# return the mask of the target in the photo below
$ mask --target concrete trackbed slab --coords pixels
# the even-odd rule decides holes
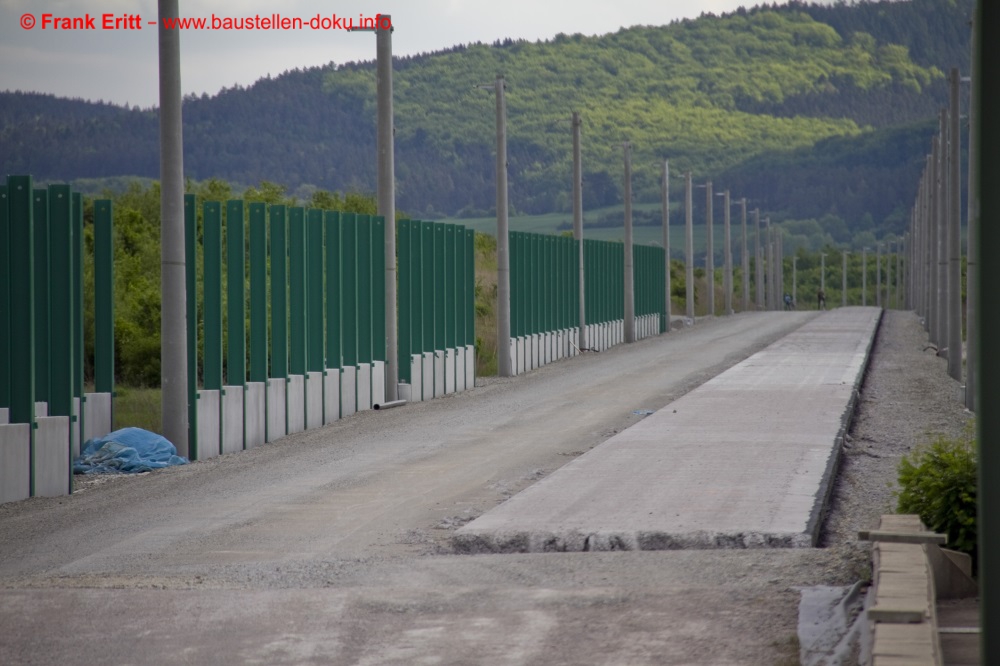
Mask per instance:
[[[844,435],[849,423],[882,312],[877,308],[850,307],[826,313],[586,453],[457,531],[453,544],[458,552],[527,552],[605,550],[646,550],[718,547],[809,547],[815,545]]]

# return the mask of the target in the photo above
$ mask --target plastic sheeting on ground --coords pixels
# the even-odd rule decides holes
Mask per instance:
[[[112,473],[139,473],[176,465],[189,463],[187,459],[176,455],[176,447],[161,435],[136,427],[130,427],[115,431],[103,437],[91,439],[87,441],[81,454],[74,462],[73,467],[74,473],[85,474]]]

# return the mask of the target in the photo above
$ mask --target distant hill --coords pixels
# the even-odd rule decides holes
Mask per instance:
[[[397,205],[414,216],[487,215],[494,203],[494,122],[492,93],[475,88],[504,72],[508,85],[509,153],[512,208],[529,214],[569,210],[570,168],[570,112],[580,110],[584,119],[585,204],[589,209],[621,201],[621,141],[633,145],[637,200],[657,201],[658,160],[669,156],[674,174],[690,169],[698,180],[709,178],[788,218],[840,216],[851,229],[860,224],[893,225],[911,201],[932,126],[926,123],[946,101],[945,71],[956,64],[967,71],[972,0],[912,0],[824,6],[795,3],[676,22],[663,27],[636,27],[597,37],[561,34],[545,42],[503,40],[491,45],[471,44],[395,61]],[[266,180],[297,188],[374,190],[375,178],[375,63],[366,62],[291,71],[253,84],[184,100],[185,172],[192,179],[218,178],[246,186]],[[157,112],[30,93],[0,92],[0,168],[6,173],[29,173],[46,180],[158,175]]]

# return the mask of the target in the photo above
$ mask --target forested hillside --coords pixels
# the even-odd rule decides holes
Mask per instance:
[[[545,42],[500,41],[492,45],[460,45],[443,52],[397,59],[394,75],[398,206],[416,216],[488,213],[493,205],[493,94],[474,86],[491,83],[498,72],[507,75],[511,204],[515,211],[538,213],[569,210],[570,113],[578,109],[584,117],[585,206],[616,204],[621,198],[621,141],[633,143],[637,200],[658,201],[656,160],[669,156],[675,174],[690,169],[698,180],[711,178],[780,218],[799,219],[835,216],[852,230],[862,225],[896,227],[911,200],[936,113],[946,97],[944,73],[955,64],[967,71],[970,0],[914,0],[821,6],[801,4],[758,8],[655,27],[637,27],[598,37],[560,34]],[[375,63],[369,62],[300,70],[184,101],[185,171],[193,179],[219,178],[244,186],[268,179],[307,195],[312,190],[374,190]],[[0,94],[0,167],[6,173],[29,173],[46,180],[158,175],[157,112],[11,92]]]

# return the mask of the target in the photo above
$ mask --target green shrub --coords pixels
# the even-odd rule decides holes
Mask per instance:
[[[976,560],[977,459],[974,426],[971,422],[959,439],[950,439],[940,435],[928,443],[919,446],[900,461],[898,479],[899,486],[897,510],[901,513],[917,514],[928,528],[936,532],[947,534],[949,548],[968,553]]]

